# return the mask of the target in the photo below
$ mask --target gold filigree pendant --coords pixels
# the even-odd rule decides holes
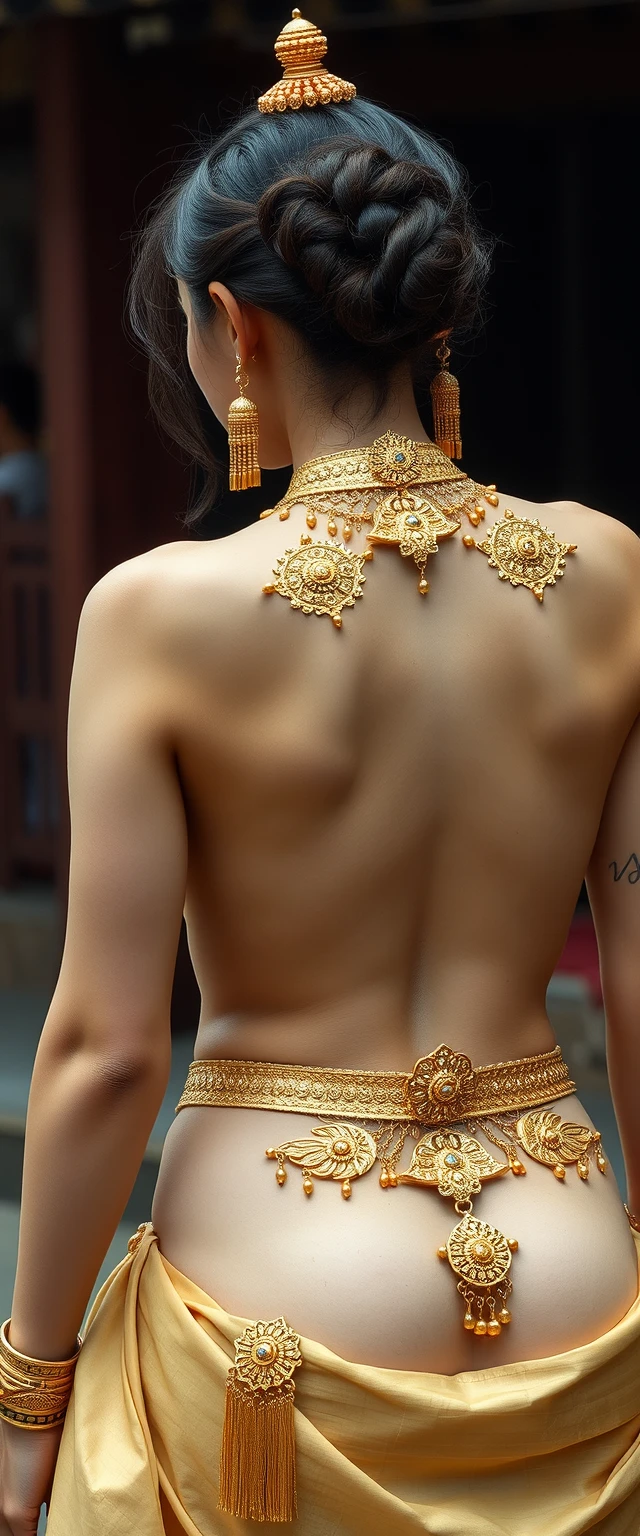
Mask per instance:
[[[264,594],[277,593],[288,599],[292,607],[308,614],[327,615],[339,629],[342,625],[342,609],[353,606],[357,598],[361,597],[365,578],[363,571],[364,563],[372,558],[371,551],[353,552],[343,545],[326,542],[313,542],[304,535],[299,548],[286,550],[274,567],[274,580],[263,587]]]
[[[556,1177],[564,1181],[566,1165],[576,1164],[579,1176],[584,1180],[588,1179],[590,1167],[590,1154],[594,1155],[600,1172],[606,1172],[607,1162],[602,1150],[600,1133],[585,1126],[563,1120],[560,1115],[550,1110],[535,1110],[527,1113],[518,1120],[516,1129],[518,1138],[525,1151],[536,1161],[552,1168]]]
[[[443,1197],[465,1202],[480,1192],[483,1181],[497,1178],[509,1172],[509,1164],[500,1163],[472,1136],[465,1132],[447,1130],[426,1134],[415,1146],[408,1171],[398,1176],[398,1182],[417,1185],[435,1186]]]
[[[341,1124],[314,1126],[310,1136],[286,1142],[275,1148],[267,1148],[266,1157],[277,1160],[276,1180],[281,1187],[287,1180],[286,1161],[300,1167],[303,1175],[303,1190],[309,1197],[313,1192],[313,1178],[338,1180],[342,1182],[342,1195],[347,1200],[351,1195],[351,1179],[359,1177],[368,1172],[375,1163],[377,1152],[375,1140],[362,1126]]]
[[[478,1220],[472,1213],[472,1196],[479,1194],[484,1181],[501,1177],[510,1171],[510,1163],[500,1163],[472,1136],[465,1132],[444,1130],[426,1134],[415,1147],[407,1173],[398,1176],[398,1183],[436,1187],[440,1195],[454,1200],[456,1213],[463,1217],[437,1252],[440,1259],[447,1259],[458,1280],[457,1288],[465,1303],[464,1328],[480,1336],[498,1337],[511,1316],[506,1305],[512,1286],[508,1275],[512,1254],[518,1247],[516,1239],[508,1239],[498,1229]]]
[[[397,546],[402,557],[413,558],[420,572],[419,591],[423,596],[429,591],[429,585],[424,576],[428,556],[438,551],[438,540],[450,537],[460,528],[460,518],[454,514],[446,517],[442,510],[418,492],[404,490],[394,492],[380,501],[375,512],[372,530],[367,536],[369,542]]]
[[[512,511],[506,510],[504,517],[491,528],[481,543],[466,537],[467,546],[476,548],[488,557],[489,565],[498,570],[500,580],[510,582],[512,586],[526,586],[539,602],[543,601],[545,587],[556,583],[564,574],[567,554],[573,554],[578,546],[559,541],[553,532],[541,524],[539,520],[516,516]]]
[[[506,1304],[513,1287],[509,1273],[513,1254],[518,1246],[516,1239],[507,1239],[499,1229],[479,1220],[468,1211],[450,1234],[446,1243],[438,1251],[438,1257],[448,1260],[453,1271],[458,1277],[457,1289],[465,1303],[463,1327],[479,1336],[497,1337],[511,1320],[511,1314]]]

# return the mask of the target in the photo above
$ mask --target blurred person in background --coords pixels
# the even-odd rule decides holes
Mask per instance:
[[[0,364],[0,494],[11,498],[15,517],[22,519],[42,518],[46,514],[48,502],[48,470],[46,458],[38,445],[42,426],[40,384],[35,370],[24,363],[12,361]]]
[[[263,469],[293,464],[292,484],[279,506],[228,539],[168,544],[114,569],[92,590],[81,617],[70,704],[69,763],[72,839],[68,925],[61,973],[37,1054],[29,1106],[14,1313],[0,1335],[0,1536],[32,1536],[53,1478],[48,1536],[215,1536],[288,1522],[300,1536],[584,1536],[632,1536],[640,1527],[640,1143],[638,1127],[640,907],[629,877],[640,832],[640,541],[622,524],[569,501],[541,507],[462,472],[459,403],[447,342],[476,325],[490,259],[457,161],[436,141],[323,70],[324,37],[296,12],[276,44],[288,74],[188,165],[148,220],[134,273],[131,314],[151,357],[152,400],[172,434],[211,472],[199,401],[229,426],[231,490],[257,484]],[[609,1067],[628,1171],[628,1212],[552,1032],[544,1000],[586,872],[598,932],[609,1030]],[[194,1058],[162,1158],[152,1215],[98,1297],[82,1347],[76,1337],[95,1277],[125,1207],[168,1081],[172,980],[183,909],[203,1004]],[[431,377],[435,440],[428,439],[416,406],[415,384]]]

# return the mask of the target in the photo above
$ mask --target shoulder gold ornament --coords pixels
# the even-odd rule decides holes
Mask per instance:
[[[288,549],[278,560],[274,569],[274,581],[266,584],[262,590],[267,594],[277,593],[288,599],[293,609],[299,609],[308,614],[327,615],[339,629],[342,624],[342,609],[351,607],[362,594],[365,578],[363,568],[366,561],[372,557],[369,551],[353,552],[343,545],[305,540],[298,549]]]
[[[504,517],[491,528],[482,542],[475,542],[475,547],[488,557],[489,565],[498,570],[499,578],[515,586],[526,586],[539,602],[543,601],[545,586],[554,584],[564,574],[567,554],[573,554],[578,546],[559,541],[553,532],[541,524],[538,520],[515,515],[512,511],[506,509]]]
[[[352,100],[356,94],[356,86],[330,73],[322,62],[327,50],[327,39],[316,25],[302,18],[299,8],[292,11],[292,20],[283,27],[274,46],[276,56],[283,69],[283,78],[258,98],[258,108],[263,114]]]

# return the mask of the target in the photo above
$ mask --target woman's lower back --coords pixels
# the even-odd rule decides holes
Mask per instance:
[[[602,1177],[593,1163],[589,1181],[581,1180],[571,1165],[561,1183],[551,1170],[526,1158],[527,1178],[508,1175],[486,1184],[474,1201],[474,1214],[519,1242],[512,1263],[511,1322],[497,1338],[479,1337],[462,1329],[463,1308],[452,1269],[436,1255],[459,1218],[435,1189],[409,1186],[381,1189],[375,1171],[353,1183],[352,1198],[343,1200],[338,1183],[316,1181],[312,1198],[304,1196],[301,1171],[293,1167],[283,1187],[275,1179],[276,1164],[264,1156],[267,1147],[308,1134],[317,1120],[298,1114],[242,1109],[195,1107],[182,1109],[166,1140],[152,1216],[163,1255],[224,1307],[238,1316],[269,1318],[283,1314],[294,1329],[347,1359],[383,1367],[450,1374],[560,1353],[599,1337],[623,1317],[639,1291],[636,1253],[611,1166]],[[554,1106],[565,1119],[592,1124],[576,1097],[567,1097]]]

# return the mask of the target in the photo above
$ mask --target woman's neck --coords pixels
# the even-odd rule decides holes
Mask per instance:
[[[347,449],[367,446],[384,433],[390,431],[418,441],[425,441],[426,433],[417,411],[412,381],[407,373],[394,382],[383,408],[375,417],[371,417],[371,395],[369,387],[355,390],[334,408],[333,401],[314,397],[312,402],[307,398],[302,408],[299,397],[292,399],[286,413],[289,439],[294,470],[312,458],[337,453]]]

